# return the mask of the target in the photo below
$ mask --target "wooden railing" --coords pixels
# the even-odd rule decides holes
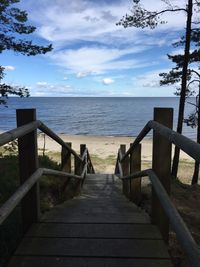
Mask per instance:
[[[4,145],[13,140],[18,139],[19,165],[20,185],[16,192],[0,207],[0,226],[19,203],[21,203],[22,217],[22,227],[24,232],[26,232],[32,223],[36,222],[40,216],[39,193],[39,180],[42,175],[50,175],[68,178],[69,179],[76,179],[78,182],[78,187],[80,188],[85,178],[87,173],[94,173],[94,169],[90,157],[89,152],[85,145],[80,145],[80,155],[75,152],[71,147],[71,143],[66,143],[57,135],[44,124],[40,121],[36,120],[36,109],[23,109],[17,110],[17,128],[0,135],[0,146]],[[61,161],[62,171],[53,170],[44,168],[39,168],[38,160],[37,137],[37,129],[39,129],[62,146],[61,157]],[[71,156],[74,155],[74,173],[71,172]]]
[[[126,152],[126,145],[121,145],[118,152],[117,160],[115,169],[115,173],[122,180],[123,192],[127,197],[137,203],[141,200],[141,178],[147,176],[148,176],[152,184],[152,215],[151,213],[152,222],[156,224],[159,228],[164,240],[168,243],[169,233],[169,225],[171,224],[183,249],[187,256],[192,267],[200,267],[200,250],[193,238],[188,229],[169,197],[170,191],[171,154],[172,144],[174,144],[189,155],[196,161],[200,162],[200,145],[184,136],[177,133],[172,130],[173,114],[173,110],[164,108],[154,108],[154,121],[149,121]],[[141,145],[140,143],[150,130],[153,130],[152,164],[152,169],[149,169],[141,171]]]

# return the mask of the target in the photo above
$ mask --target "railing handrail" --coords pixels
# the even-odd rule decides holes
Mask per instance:
[[[41,124],[42,123],[38,120],[13,129],[9,131],[5,132],[1,134],[0,135],[0,146],[4,145],[10,142],[27,134],[37,129]]]
[[[85,171],[84,170],[80,176],[69,173],[64,172],[51,169],[43,168],[38,168],[23,184],[19,186],[19,187],[15,192],[0,208],[0,226],[20,202],[33,186],[41,177],[43,175],[50,175],[62,177],[72,178],[80,180],[84,180]],[[84,169],[85,170],[85,166]]]
[[[155,173],[152,169],[148,169],[142,171],[136,172],[126,176],[120,176],[119,178],[122,180],[128,180],[140,178],[147,176],[148,176],[151,182],[155,192],[173,228],[181,245],[189,260],[192,267],[200,267],[200,250],[198,246],[192,236],[188,228],[181,217],[176,208],[171,201],[165,189],[159,180],[159,179]]]
[[[82,158],[69,146],[55,133],[43,123],[41,122],[40,126],[37,128],[40,130],[44,133],[46,134],[59,144],[64,147],[80,161],[83,162]]]
[[[91,159],[88,149],[87,150],[87,159],[89,167],[90,173],[95,173],[95,172]]]
[[[55,133],[42,122],[39,120],[37,120],[19,127],[11,130],[4,133],[0,134],[0,146],[7,144],[7,143],[12,141],[25,135],[37,129],[41,130],[42,132],[46,134],[59,144],[64,147],[72,154],[78,159],[82,162],[83,162],[82,158],[69,146]]]
[[[178,147],[195,160],[199,162],[200,162],[200,144],[197,143],[184,136],[155,121],[151,120],[144,126],[144,127],[125,154],[123,156],[120,161],[123,162],[127,157],[134,149],[152,129],[167,139],[172,143]]]
[[[66,143],[55,133],[42,122],[40,120],[36,120],[18,127],[9,131],[0,134],[0,146],[4,145],[18,138],[22,138],[23,136],[32,132],[38,129],[50,137],[64,148],[70,153],[82,164],[82,168],[81,173],[76,174],[72,174],[67,172],[55,170],[44,168],[38,168],[34,171],[32,175],[28,177],[23,184],[19,186],[19,187],[16,191],[0,208],[0,225],[9,215],[18,204],[29,191],[42,175],[50,175],[63,177],[72,178],[80,180],[84,180],[86,174],[88,169],[89,174],[90,172],[94,173],[94,169],[91,160],[87,146],[80,157],[67,143]]]

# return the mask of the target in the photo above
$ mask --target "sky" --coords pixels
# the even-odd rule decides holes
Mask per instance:
[[[175,86],[159,86],[159,73],[168,71],[174,65],[167,59],[167,54],[181,52],[179,48],[173,48],[172,43],[177,41],[183,34],[185,23],[185,15],[183,11],[173,14],[168,13],[162,18],[169,22],[159,26],[155,29],[124,28],[115,24],[127,13],[131,15],[132,0],[42,0],[38,1],[32,0],[21,0],[18,7],[28,12],[29,24],[36,26],[37,30],[28,38],[41,45],[53,44],[53,51],[44,55],[38,55],[34,57],[27,57],[7,50],[0,55],[0,63],[5,67],[6,75],[5,80],[8,84],[25,86],[29,89],[31,96],[56,96],[69,97],[81,96],[104,97],[137,97],[174,96]],[[151,10],[159,10],[166,6],[166,1],[178,6],[184,6],[185,0],[163,1],[143,0],[144,7]]]

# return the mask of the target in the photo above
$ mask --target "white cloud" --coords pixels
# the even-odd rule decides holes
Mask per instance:
[[[71,85],[59,84],[53,84],[46,82],[38,82],[37,81],[36,86],[33,87],[32,85],[31,90],[31,95],[34,96],[50,96],[48,95],[55,96],[53,95],[65,96],[71,94],[74,90],[72,86]]]
[[[68,80],[68,77],[66,76],[62,79],[64,80]]]
[[[112,78],[104,78],[102,81],[103,84],[105,85],[109,85],[115,82],[114,81]]]
[[[123,59],[123,57],[131,54],[135,54],[145,49],[144,46],[134,48],[130,49],[116,49],[118,48],[113,49],[105,47],[85,47],[78,49],[73,49],[63,50],[58,52],[54,52],[50,55],[53,60],[60,66],[64,67],[72,72],[78,73],[77,76],[79,78],[84,77],[90,74],[95,73],[102,73],[108,70],[122,69],[126,69],[138,67],[143,66],[144,62],[140,59],[141,60],[129,59]]]
[[[45,87],[49,84],[46,82],[40,81],[36,83],[37,86],[41,87]]]
[[[89,71],[85,72],[78,72],[76,75],[77,78],[83,78],[92,74],[94,72],[92,71]]]
[[[15,69],[15,67],[10,65],[6,66],[3,66],[3,68],[7,71],[14,71]]]
[[[79,78],[87,76],[86,74],[91,69],[100,73],[111,70],[119,70],[122,63],[122,69],[130,69],[136,67],[140,67],[140,63],[135,60],[128,59],[122,61],[120,57],[133,53],[139,53],[155,45],[159,47],[169,44],[174,37],[173,33],[181,29],[185,26],[185,18],[183,12],[173,15],[170,13],[164,16],[169,23],[161,25],[153,31],[148,29],[138,29],[133,27],[125,29],[121,26],[116,26],[116,22],[120,20],[124,14],[129,13],[132,5],[132,1],[102,1],[101,4],[97,1],[85,0],[78,0],[74,1],[66,0],[56,0],[54,1],[42,0],[37,3],[32,0],[28,4],[24,1],[24,6],[29,5],[31,18],[39,23],[37,33],[43,38],[53,43],[54,49],[53,53],[47,55],[47,57],[51,57],[52,61],[72,72],[76,73]],[[153,1],[143,0],[144,6],[153,10],[158,10],[164,6],[163,1]],[[183,5],[182,1],[176,0],[175,5]],[[78,48],[71,48],[74,44],[78,44]],[[161,36],[156,35],[162,32],[167,32]],[[70,49],[66,48],[70,44]],[[82,42],[86,41],[87,45]],[[116,60],[119,62],[111,62]]]
[[[147,72],[132,78],[133,90],[137,96],[163,96],[173,96],[175,91],[176,86],[171,85],[161,86],[160,87],[160,82],[161,78],[159,75],[159,73],[167,72],[170,70],[168,69],[159,69],[157,70],[151,71],[147,71]]]
[[[38,5],[32,0],[32,7],[35,6],[31,11],[31,16],[33,20],[36,20],[41,22],[38,32],[42,37],[52,42],[61,42],[66,43],[67,41],[84,40],[96,41],[99,36],[99,40],[104,42],[106,38],[113,41],[113,37],[118,38],[125,38],[126,40],[130,39],[129,33],[136,33],[139,31],[133,27],[125,30],[121,27],[117,27],[115,24],[127,13],[131,13],[130,11],[132,4],[128,1],[117,1],[110,3],[110,1],[104,1],[99,4],[99,2],[86,0],[83,1],[79,0],[73,1],[65,0],[53,1],[41,0]],[[183,12],[179,12],[173,15],[169,12],[163,16],[169,23],[159,26],[157,30],[169,29],[176,30],[185,27],[185,15]],[[147,0],[142,1],[147,9],[154,10],[159,10],[165,6],[162,1],[157,1],[151,2]],[[183,6],[183,0],[173,1],[176,5]],[[145,29],[144,31],[150,31]],[[134,38],[133,34],[131,38]]]
[[[164,66],[169,64],[163,56],[166,52],[170,54],[171,47],[168,47],[183,33],[186,19],[184,12],[173,13],[167,13],[162,17],[169,22],[163,25],[159,25],[155,30],[146,29],[129,28],[125,29],[121,26],[116,26],[116,24],[126,13],[130,13],[130,9],[132,5],[132,1],[114,0],[111,1],[107,0],[98,1],[88,0],[78,0],[74,1],[66,0],[42,0],[38,1],[30,0],[22,0],[23,8],[28,11],[33,22],[37,27],[37,34],[45,40],[52,42],[54,49],[52,52],[45,55],[54,64],[64,69],[63,74],[67,76],[81,78],[92,75],[92,82],[96,81],[97,86],[102,86],[101,83],[106,84],[105,79],[118,80],[114,77],[120,74],[127,75],[123,82],[130,85],[130,75],[131,71],[141,67],[141,75],[135,77],[133,81],[135,90],[137,94],[131,92],[131,95],[142,95],[142,90],[147,92],[150,87],[152,94],[166,89],[159,88],[159,78],[158,73],[162,71],[147,71],[148,67],[160,65]],[[56,92],[68,89],[70,94],[79,95],[80,93],[79,89],[66,88],[60,85],[52,85],[39,82],[38,87],[49,88]],[[142,0],[142,2],[147,9],[156,10],[160,10],[165,5],[164,1],[156,1]],[[173,0],[172,3],[181,7],[186,4],[186,0]],[[82,84],[76,79],[69,79],[76,84]],[[108,93],[116,95],[110,91],[112,86],[106,88]],[[98,89],[95,94],[92,90],[89,95],[98,95]],[[115,83],[116,88],[122,80]],[[129,90],[133,90],[132,83]],[[139,72],[136,70],[134,76]],[[87,93],[91,89],[86,89]],[[82,96],[85,93],[81,91]]]

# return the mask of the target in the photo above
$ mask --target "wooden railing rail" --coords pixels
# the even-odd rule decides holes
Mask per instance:
[[[41,121],[41,123],[38,128],[40,130],[44,133],[50,137],[59,144],[64,147],[75,157],[79,160],[82,161],[81,157],[66,143],[56,134],[43,123]]]
[[[14,209],[21,201],[27,194],[31,189],[43,175],[54,176],[70,178],[81,180],[83,180],[84,179],[85,171],[83,172],[81,176],[75,175],[73,175],[73,174],[55,170],[44,168],[38,168],[15,192],[0,208],[0,226]]]
[[[18,138],[22,137],[27,134],[37,129],[41,130],[44,133],[50,137],[59,144],[67,149],[67,150],[81,161],[82,161],[81,157],[56,134],[43,123],[41,121],[37,120],[19,127],[7,132],[0,134],[0,146],[4,145]]]
[[[171,143],[175,145],[185,152],[187,154],[200,163],[200,144],[199,144],[183,135],[180,134],[174,131],[155,121],[149,121],[145,126],[143,129],[136,138],[133,143],[131,147],[127,150],[126,154],[122,157],[121,161],[122,163],[125,159],[135,148],[144,138],[151,130],[154,130],[161,135],[171,142]]]
[[[143,129],[135,140],[130,146],[130,148],[126,152],[126,147],[121,145],[118,155],[118,166],[117,170],[121,177],[129,175],[131,173],[141,170],[141,145],[140,143],[142,140],[151,129],[153,129],[153,133],[152,168],[153,170],[159,178],[166,191],[170,194],[170,185],[171,159],[172,139],[174,142],[174,132],[169,128],[172,128],[173,116],[173,110],[166,108],[154,108],[154,121],[150,121]],[[162,234],[165,241],[168,242],[169,232],[169,221],[165,214],[165,213],[157,198],[157,196],[153,189],[152,196],[152,222],[157,224]],[[123,181],[123,192],[128,198],[132,200],[137,204],[139,204],[141,197],[141,179],[137,178],[139,179],[127,182]],[[166,139],[169,137],[170,135],[170,140]]]
[[[91,174],[94,174],[95,172],[91,159],[90,155],[88,150],[87,149],[87,153],[88,167],[87,172]]]
[[[41,122],[39,121],[32,121],[34,122],[27,123],[27,124],[14,129],[0,134],[0,146],[2,146],[10,142],[27,134],[37,129],[41,124]]]
[[[32,223],[37,221],[40,215],[39,190],[39,185],[38,181],[41,175],[48,175],[61,176],[67,178],[64,184],[66,186],[72,177],[78,181],[79,180],[77,188],[80,189],[87,173],[94,173],[94,169],[92,165],[88,150],[85,145],[81,145],[81,151],[80,155],[71,148],[71,143],[66,143],[43,123],[36,119],[36,109],[20,109],[16,111],[17,119],[17,128],[0,135],[0,145],[4,145],[18,138],[19,166],[20,185],[21,185],[14,195],[0,208],[0,222],[4,221],[20,200],[21,202],[22,224],[23,231],[26,232]],[[39,129],[61,145],[62,149],[61,154],[61,167],[62,171],[52,170],[41,168],[39,168],[38,160],[37,137],[37,129]],[[74,174],[71,173],[71,155],[74,155],[75,163]],[[81,190],[77,190],[78,194]]]
[[[173,114],[173,110],[165,108],[154,108],[154,120],[148,122],[127,151],[126,153],[122,153],[126,150],[121,144],[118,154],[115,172],[123,182],[123,192],[126,191],[125,195],[135,200],[140,195],[141,187],[141,177],[148,176],[152,184],[152,207],[151,218],[153,223],[157,224],[158,228],[159,228],[164,240],[168,243],[169,231],[169,225],[171,224],[177,235],[177,237],[190,262],[192,267],[200,267],[200,251],[189,231],[169,197],[170,191],[171,169],[171,154],[172,144],[174,144],[197,161],[200,162],[200,144],[198,144],[186,137],[177,133],[172,130]],[[145,170],[141,171],[141,142],[151,129],[153,130],[152,169]],[[126,168],[124,168],[124,164],[128,159],[130,167],[128,174]],[[129,181],[129,187],[124,186],[124,181]]]
[[[183,220],[179,214],[176,208],[173,204],[168,194],[163,186],[160,181],[160,180],[152,169],[148,169],[146,170],[145,170],[133,173],[127,176],[121,177],[120,175],[120,179],[125,180],[132,180],[148,176],[151,182],[157,196],[164,210],[166,215],[169,219],[171,225],[177,236],[177,238],[184,251],[187,256],[190,263],[192,267],[200,267],[200,250]]]

